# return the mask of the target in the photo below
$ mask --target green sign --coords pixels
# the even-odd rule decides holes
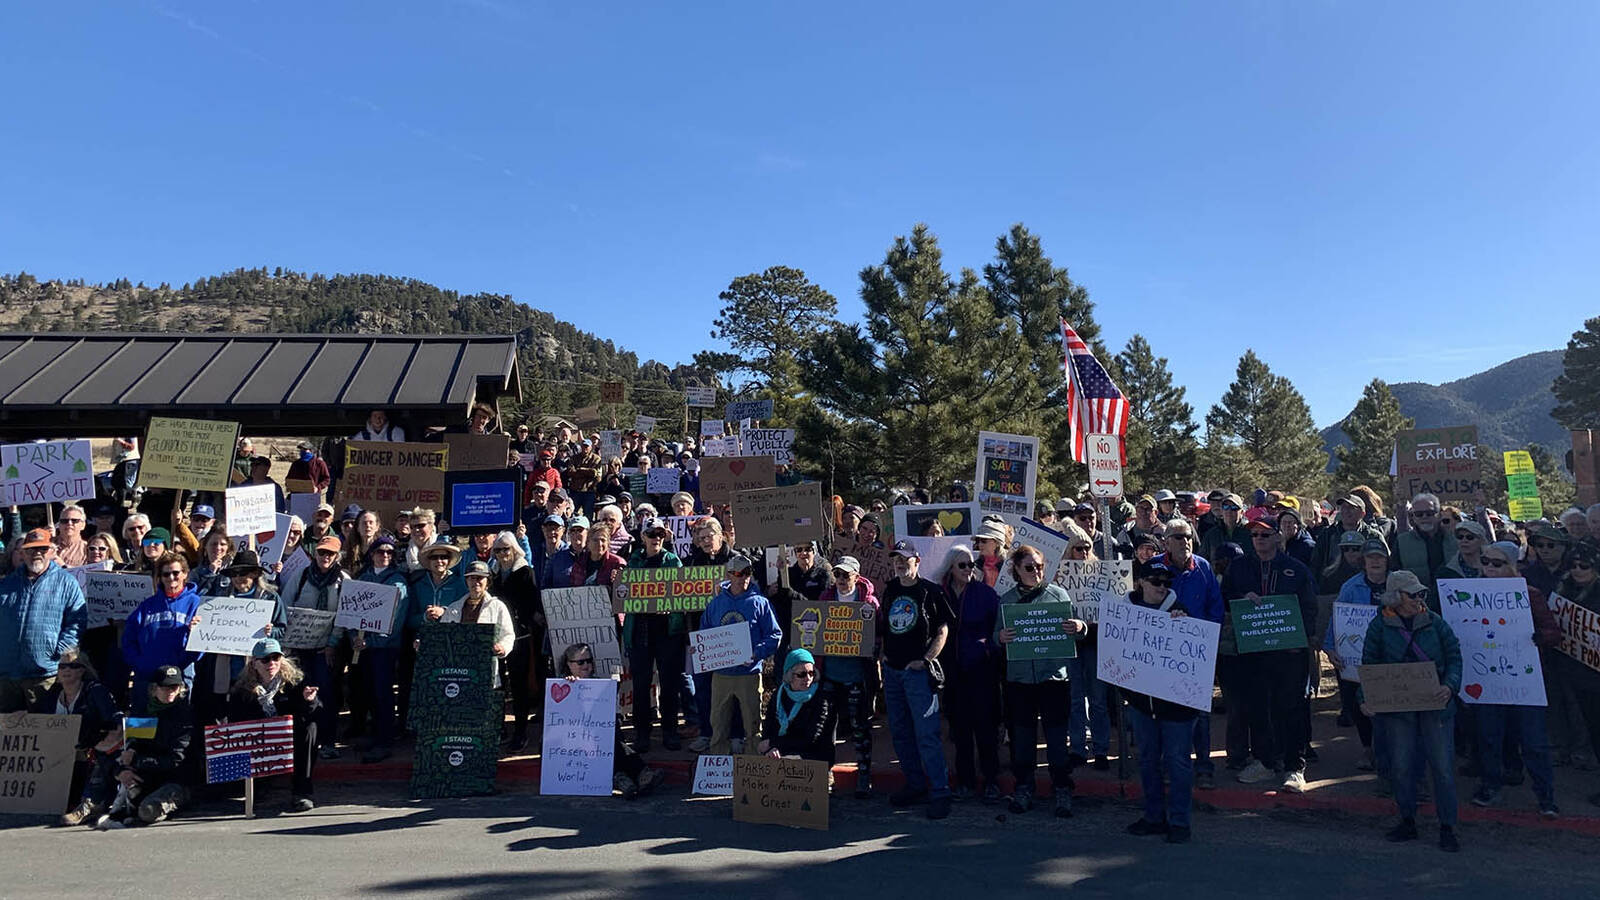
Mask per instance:
[[[1538,497],[1538,491],[1536,483],[1536,475],[1531,473],[1524,474],[1512,474],[1507,476],[1508,494],[1509,499],[1521,499]]]
[[[488,624],[430,623],[419,630],[420,643],[411,688],[409,724],[417,732],[411,784],[412,796],[433,798],[484,794],[493,791],[503,708],[499,692],[494,689],[494,627]]]
[[[1242,598],[1231,601],[1230,616],[1235,634],[1238,653],[1247,653],[1302,648],[1307,647],[1307,638],[1298,598],[1293,595],[1273,595],[1261,598],[1254,603]]]
[[[415,742],[411,792],[412,796],[418,798],[460,797],[494,793],[499,749],[499,728],[480,727],[452,732],[420,732]]]
[[[686,566],[682,567],[631,568],[619,570],[613,598],[613,611],[626,614],[655,614],[702,611],[719,590],[724,574],[723,566]]]
[[[1000,609],[1003,626],[1015,631],[1015,638],[1005,646],[1008,661],[1074,658],[1077,654],[1077,641],[1063,630],[1064,623],[1073,617],[1069,603],[1037,603],[1033,604],[1002,604]]]

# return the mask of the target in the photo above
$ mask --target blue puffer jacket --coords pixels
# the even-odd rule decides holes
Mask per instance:
[[[186,676],[193,678],[193,665],[202,655],[184,650],[189,633],[189,624],[202,602],[202,597],[193,585],[186,584],[182,593],[171,599],[162,592],[146,599],[127,620],[122,641],[124,659],[137,678],[147,679],[157,667],[172,665],[184,669]]]
[[[84,596],[75,578],[57,563],[53,562],[37,579],[29,579],[25,569],[18,569],[0,581],[0,678],[43,678],[56,674],[60,653],[78,644],[78,636],[87,623]]]

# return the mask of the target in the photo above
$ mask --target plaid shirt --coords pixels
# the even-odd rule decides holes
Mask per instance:
[[[78,644],[79,634],[86,624],[86,608],[83,594],[76,578],[53,560],[46,571],[36,579],[29,579],[25,568],[18,568],[0,582],[0,678],[42,678],[56,675],[59,657],[63,651]]]

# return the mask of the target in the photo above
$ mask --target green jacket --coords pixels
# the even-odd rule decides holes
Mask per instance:
[[[1438,611],[1438,601],[1436,593],[1437,570],[1457,558],[1459,549],[1452,532],[1445,531],[1440,535],[1442,552],[1438,565],[1430,565],[1427,542],[1417,530],[1398,533],[1395,543],[1395,555],[1397,559],[1391,566],[1391,570],[1404,569],[1412,572],[1429,590],[1427,605],[1432,611]]]
[[[1069,681],[1067,660],[1061,659],[1031,660],[1008,660],[1006,664],[1005,680],[1018,683],[1037,684],[1049,681]],[[1015,585],[999,598],[1001,605],[1042,602],[1066,603],[1069,617],[1076,618],[1075,608],[1066,590],[1052,583],[1029,592],[1027,598],[1023,597],[1020,585]],[[994,636],[998,646],[998,634],[1003,628],[1003,617],[997,617]],[[1076,641],[1082,641],[1087,634],[1086,630],[1071,636]]]
[[[1448,686],[1454,695],[1460,691],[1463,672],[1463,661],[1459,641],[1443,618],[1436,613],[1426,610],[1416,617],[1414,636],[1415,645],[1427,659],[1435,664],[1441,684]],[[1421,656],[1406,657],[1408,643],[1401,619],[1391,608],[1385,608],[1374,619],[1366,634],[1362,660],[1363,665],[1423,661]]]

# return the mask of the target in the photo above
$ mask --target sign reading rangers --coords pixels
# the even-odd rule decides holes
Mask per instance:
[[[289,715],[275,718],[214,725],[205,727],[207,783],[214,784],[293,772],[293,719]]]

